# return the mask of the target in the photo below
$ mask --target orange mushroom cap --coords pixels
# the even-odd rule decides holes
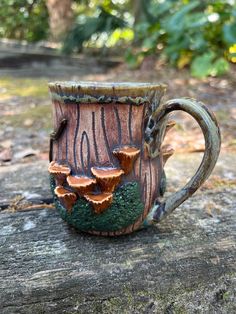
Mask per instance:
[[[97,194],[89,193],[85,195],[84,196],[88,202],[92,205],[94,209],[97,214],[101,213],[111,205],[113,198],[113,194],[111,193],[105,193]]]
[[[138,156],[140,152],[140,150],[135,147],[128,146],[124,146],[124,147],[113,150],[113,153],[119,160],[121,167],[126,175],[132,171],[133,165]]]
[[[57,186],[58,185],[62,185],[64,182],[67,176],[70,174],[71,170],[67,165],[63,165],[59,164],[55,161],[52,161],[49,165],[48,169],[49,173],[53,175],[56,181]]]
[[[69,186],[75,189],[78,193],[79,194],[83,196],[83,195],[89,193],[87,192],[91,192],[96,183],[96,179],[84,176],[75,176],[69,175],[67,178],[67,182]]]
[[[76,194],[68,190],[61,186],[57,186],[54,190],[54,191],[56,195],[62,202],[65,208],[70,212],[71,212],[72,208],[75,203],[77,199],[77,198]]]
[[[96,177],[98,183],[102,190],[102,191],[111,193],[115,190],[116,186],[120,183],[121,175],[125,173],[124,172],[122,169],[112,168],[100,168],[92,167],[91,170],[92,174]]]

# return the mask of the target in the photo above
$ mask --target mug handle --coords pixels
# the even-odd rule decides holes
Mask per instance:
[[[165,201],[161,203],[157,200],[155,202],[144,222],[144,226],[157,222],[161,220],[170,213],[192,195],[193,195],[198,188],[202,185],[212,172],[218,158],[220,150],[221,139],[219,127],[216,119],[213,113],[202,103],[194,99],[186,98],[168,100],[166,103],[160,106],[152,116],[152,118],[155,122],[155,130],[163,130],[163,126],[165,126],[167,115],[171,112],[177,110],[181,110],[186,112],[192,116],[197,122],[201,128],[205,139],[205,149],[202,161],[198,169],[194,175],[184,187],[168,197]],[[161,144],[164,135],[157,131],[155,138],[155,142]]]

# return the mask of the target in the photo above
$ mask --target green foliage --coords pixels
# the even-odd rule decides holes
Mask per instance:
[[[97,17],[87,17],[84,22],[80,22],[80,18],[75,24],[65,40],[63,48],[63,52],[68,53],[75,51],[80,51],[82,48],[84,43],[88,41],[93,37],[96,36],[96,40],[97,39],[104,33],[108,34],[114,31],[114,30],[124,28],[126,25],[125,21],[121,18],[112,14],[104,8],[100,6],[99,10],[101,11]]]
[[[126,49],[125,58],[131,68],[138,67],[146,56],[152,54],[164,57],[169,64],[181,68],[188,66],[193,76],[202,77],[209,75],[221,75],[228,71],[230,61],[236,62],[236,0],[141,0],[137,1],[125,0],[72,0],[75,18],[75,22],[64,43],[62,50],[66,53],[81,51],[84,46],[109,47],[130,44],[130,48]],[[24,39],[30,42],[34,42],[47,38],[49,32],[47,8],[45,2],[48,0],[1,0],[0,11],[0,37],[16,39]]]
[[[137,43],[133,50],[127,52],[126,57],[127,62],[133,67],[138,66],[141,60],[145,55],[154,54],[158,54],[164,56],[169,63],[180,68],[190,65],[192,75],[199,77],[204,77],[208,75],[222,75],[230,68],[227,60],[230,46],[236,43],[236,8],[235,2],[222,0],[216,1],[211,0],[201,1],[196,0],[192,1],[184,0],[175,1],[171,0],[164,1],[143,1],[143,9],[145,13],[145,18],[135,26],[136,42]],[[137,50],[137,46],[142,47]]]
[[[195,58],[194,59],[191,65],[191,74],[196,77],[201,78],[208,76],[208,75],[217,76],[221,75],[228,71],[229,67],[228,63],[225,59],[221,57],[217,59],[215,59],[215,55],[213,52],[209,52]]]
[[[1,0],[0,11],[0,37],[23,40],[22,39],[32,42],[38,41],[47,38],[48,30],[48,15],[46,6],[44,0]]]

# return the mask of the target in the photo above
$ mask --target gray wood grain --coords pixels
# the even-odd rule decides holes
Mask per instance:
[[[39,161],[35,162],[31,162],[19,164],[14,164],[3,167],[0,167],[0,210],[5,208],[9,206],[17,196],[22,196],[26,200],[30,202],[39,204],[44,202],[48,203],[52,202],[52,198],[49,186],[47,167],[48,167],[48,161]]]

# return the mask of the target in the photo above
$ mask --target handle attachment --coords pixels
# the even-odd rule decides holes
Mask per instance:
[[[201,163],[197,171],[187,184],[181,189],[170,196],[163,202],[161,204],[157,199],[146,218],[143,225],[149,225],[161,220],[170,213],[192,195],[205,181],[211,173],[215,165],[219,155],[221,141],[220,132],[217,121],[213,113],[202,103],[190,98],[181,98],[167,101],[166,103],[162,105],[150,116],[145,133],[145,138],[148,148],[150,157],[154,157],[160,154],[161,146],[162,142],[168,115],[171,112],[177,110],[181,110],[188,113],[197,121],[203,132],[205,141],[205,152]]]

